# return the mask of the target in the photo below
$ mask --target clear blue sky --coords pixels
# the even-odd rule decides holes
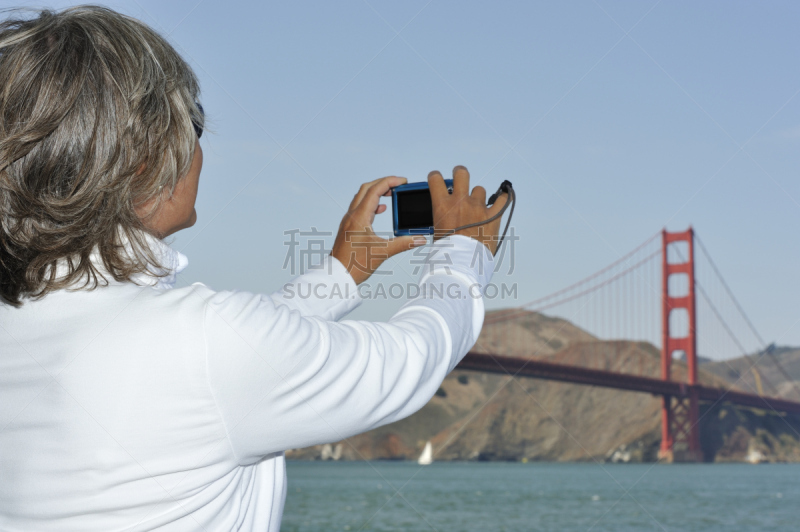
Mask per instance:
[[[514,222],[518,235],[516,273],[495,280],[518,283],[520,303],[547,294],[603,267],[661,229],[682,230],[692,223],[763,336],[769,341],[800,346],[800,179],[800,2],[590,1],[559,2],[367,1],[311,2],[116,1],[106,4],[143,20],[168,36],[195,69],[202,83],[202,100],[215,132],[202,137],[205,161],[198,204],[199,224],[177,236],[175,243],[192,261],[183,278],[185,282],[201,281],[215,288],[273,291],[291,276],[283,270],[285,229],[334,230],[359,183],[392,174],[422,181],[433,168],[447,174],[456,163],[469,166],[475,183],[492,190],[504,177],[513,180],[520,199]],[[355,317],[387,318],[400,303],[366,302]],[[376,228],[390,229],[386,214]],[[398,269],[398,280],[412,280]]]

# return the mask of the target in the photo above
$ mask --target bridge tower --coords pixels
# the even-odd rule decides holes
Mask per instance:
[[[662,439],[658,457],[669,462],[702,462],[702,453],[699,436],[699,400],[696,388],[697,376],[696,308],[693,229],[690,227],[687,231],[672,233],[662,230],[662,380],[671,380],[671,370],[673,355],[677,352],[684,352],[687,369],[687,385],[680,396],[662,396]],[[670,262],[667,251],[670,243],[686,242],[688,246],[688,257],[682,262]],[[677,310],[684,312],[689,324],[685,336],[675,337],[671,329],[672,319]],[[673,296],[670,290],[670,277],[674,275],[686,275],[688,284],[688,293]]]

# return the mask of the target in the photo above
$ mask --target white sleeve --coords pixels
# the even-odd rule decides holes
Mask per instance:
[[[278,306],[283,305],[292,310],[297,310],[302,316],[315,316],[328,320],[337,321],[352,311],[360,304],[361,300],[356,284],[352,277],[341,262],[328,254],[320,265],[309,268],[307,272],[297,277],[290,282],[283,285],[282,289],[268,296]]]
[[[476,341],[482,325],[484,311],[480,288],[490,281],[493,259],[484,244],[457,234],[433,244],[420,284],[420,295],[403,306],[388,322],[332,321],[307,316],[266,298],[240,292],[208,293],[204,322],[209,383],[226,427],[233,450],[241,464],[252,464],[270,453],[339,440],[403,418],[417,411],[431,398],[448,372],[459,362]]]

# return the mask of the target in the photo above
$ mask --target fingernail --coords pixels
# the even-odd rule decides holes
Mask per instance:
[[[427,244],[427,239],[424,237],[418,236],[413,238],[413,244],[415,247],[420,246]]]

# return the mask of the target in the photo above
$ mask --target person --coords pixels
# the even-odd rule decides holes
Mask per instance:
[[[7,19],[0,26],[0,426],[0,529],[16,531],[55,530],[279,530],[286,490],[285,450],[331,442],[404,418],[422,407],[477,339],[484,315],[483,301],[473,288],[488,283],[500,220],[452,234],[454,228],[487,219],[503,206],[505,195],[489,209],[481,186],[469,191],[469,172],[456,166],[452,196],[438,171],[429,175],[437,238],[430,249],[447,255],[447,268],[429,264],[419,279],[423,295],[408,301],[387,323],[343,320],[360,301],[356,287],[389,257],[420,244],[410,237],[384,240],[371,231],[374,217],[385,210],[379,199],[406,179],[385,177],[362,185],[345,214],[331,252],[320,267],[308,271],[272,295],[213,290],[201,284],[175,288],[177,274],[188,264],[186,258],[162,239],[193,224],[203,155],[199,142],[204,120],[196,77],[168,42],[141,22],[105,8],[88,6]],[[311,290],[312,298],[291,297]]]

